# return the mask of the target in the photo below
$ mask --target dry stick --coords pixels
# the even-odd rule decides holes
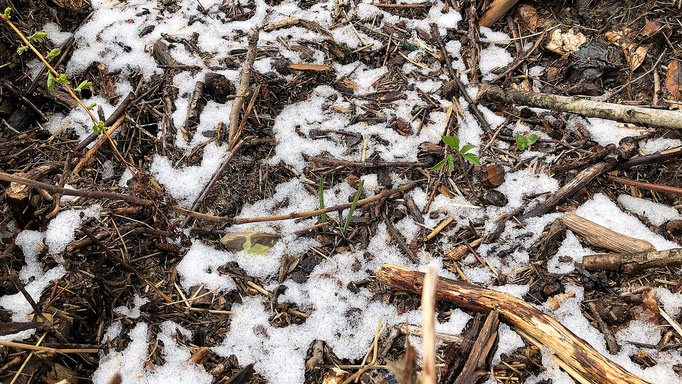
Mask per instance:
[[[650,383],[633,375],[617,364],[609,360],[598,352],[586,342],[567,329],[555,319],[520,299],[506,293],[490,290],[473,285],[444,278],[440,278],[437,283],[436,294],[438,298],[469,309],[485,312],[497,309],[501,320],[511,325],[533,342],[544,345],[554,351],[564,369],[580,383],[637,384]],[[417,294],[421,292],[424,273],[393,265],[384,265],[376,273],[378,280],[397,289]]]
[[[56,348],[40,346],[9,341],[0,341],[0,345],[11,348],[30,350],[35,351],[66,354],[73,353],[98,353],[100,349],[94,348],[60,349]]]
[[[164,299],[167,303],[172,303],[173,301],[168,295],[163,292],[154,284],[150,282],[147,278],[134,268],[130,265],[122,258],[118,255],[114,253],[103,243],[88,230],[84,227],[80,229],[86,234],[86,236],[89,238],[107,254],[111,258],[115,260],[120,264],[126,269],[134,274],[144,282],[156,293]]]
[[[80,196],[88,198],[100,198],[114,200],[126,201],[144,206],[155,205],[154,201],[133,196],[109,192],[91,191],[86,191],[74,189],[60,188],[53,185],[0,172],[0,181],[14,182],[35,188],[39,188],[64,195],[75,196]],[[304,212],[292,213],[283,215],[259,217],[247,218],[237,218],[209,215],[178,207],[173,206],[167,207],[171,210],[177,213],[190,216],[195,218],[218,222],[237,224],[272,221],[277,221],[317,216],[324,213],[350,208],[353,203],[347,203],[322,209]],[[373,202],[410,189],[422,182],[424,180],[418,180],[358,201],[356,207],[362,206]]]
[[[432,28],[432,36],[436,38],[438,44],[444,59],[446,63],[446,67],[451,78],[457,83],[460,93],[467,103],[470,110],[486,133],[491,132],[491,128],[487,121],[466,91],[466,88],[453,68],[448,52],[437,28]]]
[[[568,213],[561,218],[564,225],[574,232],[584,237],[586,241],[592,245],[620,253],[633,253],[654,251],[655,247],[650,242],[628,236],[618,233],[598,224],[572,213]]]
[[[480,20],[478,25],[484,27],[490,27],[503,16],[512,7],[519,1],[517,0],[494,0],[492,4],[484,14]]]
[[[476,23],[477,14],[476,9],[476,0],[469,0],[470,5],[467,10],[468,28],[468,37],[470,48],[470,56],[471,60],[470,67],[470,83],[476,86],[479,82],[478,76],[479,68],[479,58],[477,32],[479,28]]]
[[[309,161],[324,164],[357,168],[371,168],[394,167],[424,167],[429,166],[429,162],[393,162],[387,161],[365,162],[359,162],[326,158],[313,156],[306,156],[306,160]]]
[[[618,271],[631,274],[650,268],[669,267],[676,267],[682,265],[682,248],[677,248],[661,251],[654,250],[645,252],[633,253],[613,253],[584,256],[581,264],[582,268],[588,270],[605,270]]]
[[[240,124],[239,125],[237,132],[234,137],[233,141],[229,142],[228,148],[231,149],[236,145],[236,142],[240,137],[243,131],[243,129],[247,121],[249,115],[255,104],[257,97],[260,92],[260,85],[257,85],[256,89],[255,89],[248,105],[246,109]],[[216,144],[219,145],[219,140],[216,138]]]
[[[628,185],[644,189],[667,193],[670,193],[682,196],[682,188],[675,187],[649,183],[637,181],[615,176],[610,176],[610,175],[606,177],[609,181]]]
[[[681,146],[670,149],[661,152],[648,155],[634,157],[628,160],[618,164],[614,169],[627,169],[638,165],[650,163],[655,162],[661,162],[682,156],[682,146]]]
[[[197,211],[197,210],[212,188],[217,181],[223,174],[228,164],[235,155],[239,150],[244,142],[243,140],[238,143],[226,157],[221,166],[213,177],[204,189],[192,206],[191,211]],[[190,220],[190,216],[187,216],[183,221],[179,228],[185,227]]]
[[[113,124],[123,115],[130,104],[134,97],[134,95],[131,91],[123,100],[110,116],[105,120],[104,125],[106,128]],[[101,135],[95,134],[97,133],[92,133],[82,141],[75,147],[73,149],[74,152],[79,152],[83,150],[93,141]]]
[[[529,51],[525,53],[523,57],[519,59],[515,62],[501,74],[497,76],[489,82],[494,83],[501,79],[516,69],[530,57],[540,45],[544,38],[547,30],[543,30],[541,34],[533,46]],[[515,0],[515,2],[519,0]]]
[[[0,85],[6,88],[17,97],[19,98],[33,110],[39,116],[42,121],[47,121],[48,119],[46,115],[29,100],[23,95],[21,91],[14,87],[12,83],[6,79],[2,78],[4,79],[0,79]]]
[[[386,226],[389,231],[391,236],[396,242],[399,246],[406,254],[410,261],[416,264],[419,264],[419,260],[412,250],[405,242],[402,237],[402,236],[388,218],[385,213],[381,215]]]
[[[586,184],[598,176],[610,170],[615,164],[615,159],[607,161],[596,163],[582,171],[574,178],[555,193],[544,201],[537,205],[533,208],[528,210],[521,216],[520,220],[525,221],[526,219],[546,213],[550,211],[558,204],[575,193]]]
[[[526,91],[506,90],[498,86],[485,83],[481,85],[481,91],[484,97],[494,100],[502,101],[507,103],[547,109],[555,111],[574,113],[582,116],[595,117],[622,122],[660,128],[677,129],[682,129],[682,111],[663,110],[595,101],[573,96],[571,97]]]
[[[613,334],[608,326],[600,315],[596,305],[594,302],[589,302],[588,307],[593,317],[597,323],[600,329],[604,335],[606,340],[608,349],[611,354],[616,355],[620,351],[620,347],[615,339]]]
[[[424,285],[422,295],[421,308],[422,314],[423,338],[423,357],[422,384],[436,384],[436,357],[435,334],[435,326],[434,322],[435,316],[436,294],[435,291],[437,278],[437,273],[435,267],[429,267],[424,279]]]
[[[421,3],[413,4],[400,4],[380,3],[372,3],[370,4],[379,8],[389,8],[396,9],[417,8],[424,8],[428,5],[426,4],[419,4]]]
[[[85,165],[92,157],[106,140],[106,136],[100,136],[100,138],[88,151],[74,168],[71,175],[77,175],[80,171]],[[116,122],[109,127],[107,132],[110,136],[118,128],[125,118],[125,116],[121,115]]]
[[[259,33],[257,29],[251,29],[248,34],[248,48],[240,79],[240,87],[233,104],[229,119],[228,143],[232,143],[234,140],[237,133],[239,118],[239,114],[244,103],[244,99],[247,94],[253,65],[256,56]]]

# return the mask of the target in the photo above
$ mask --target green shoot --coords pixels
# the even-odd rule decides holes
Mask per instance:
[[[50,60],[50,59],[59,55],[60,53],[61,52],[59,48],[55,48],[50,51],[46,57],[46,60]]]
[[[536,142],[538,138],[536,134],[532,134],[527,137],[523,136],[525,135],[520,135],[516,136],[516,142],[517,148],[521,151],[523,151],[529,148]]]
[[[24,45],[20,45],[17,49],[17,53],[18,55],[22,55],[24,53],[28,50],[28,47]]]
[[[27,38],[30,41],[40,41],[44,38],[48,36],[48,33],[44,32],[37,32]]]
[[[96,122],[98,123],[93,123],[93,124],[92,128],[94,133],[99,134],[103,133],[105,129],[104,123],[101,121]]]
[[[324,176],[321,176],[319,184],[318,192],[319,200],[319,206],[320,210],[325,208],[324,203],[324,198],[323,194],[324,190]],[[326,217],[325,213],[320,214],[321,222],[326,222]],[[325,224],[322,228],[323,228],[323,233],[326,233],[327,228]]]
[[[97,104],[95,103],[90,104],[87,108],[89,109],[87,110],[93,110],[96,106]]]
[[[363,189],[364,184],[364,180],[362,180],[359,186],[353,201],[350,207],[349,212],[346,218],[343,229],[343,230],[344,235],[349,225],[351,218],[355,208]]]
[[[79,94],[82,90],[90,88],[92,85],[92,83],[86,80],[80,83],[77,88],[73,88],[74,92],[79,92]]]
[[[469,144],[467,144],[460,148],[459,146],[460,142],[458,136],[454,135],[452,136],[442,136],[442,141],[446,144],[453,150],[458,153],[467,161],[475,165],[481,165],[481,164],[477,156],[473,153],[467,153],[476,146]],[[447,162],[450,173],[454,171],[454,163],[452,155],[448,154],[446,158],[445,158],[434,166],[431,170],[434,171],[440,170]]]
[[[6,19],[10,19],[11,8],[7,7],[4,11],[3,17]]]
[[[49,91],[53,91],[55,84],[55,78],[51,72],[48,72],[47,83],[47,87]]]

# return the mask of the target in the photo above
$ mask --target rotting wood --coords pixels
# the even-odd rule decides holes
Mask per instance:
[[[491,26],[506,14],[508,10],[512,8],[519,0],[494,0],[493,2],[481,18],[478,25],[484,27],[489,27]]]
[[[228,135],[228,142],[232,143],[236,136],[239,124],[239,114],[244,104],[244,99],[248,93],[249,84],[254,61],[255,61],[257,50],[257,45],[259,37],[259,33],[257,29],[251,29],[248,34],[248,47],[246,56],[240,78],[240,86],[233,104],[229,118]]]
[[[455,381],[455,384],[462,384],[475,383],[489,373],[484,369],[488,357],[497,341],[498,336],[499,316],[499,312],[494,309],[489,313],[479,334],[472,348],[460,374]]]
[[[634,253],[612,253],[584,256],[582,260],[581,267],[587,270],[609,270],[632,274],[646,269],[664,267],[675,267],[682,266],[682,248],[676,248],[667,250],[659,251],[654,250],[650,251]]]
[[[616,163],[616,161],[612,159],[594,164],[582,171],[575,177],[551,196],[534,207],[526,211],[520,218],[521,221],[549,212],[558,204],[566,198],[571,196],[596,177],[612,169]]]
[[[666,110],[648,108],[595,101],[576,97],[571,97],[534,92],[515,90],[507,90],[495,85],[486,83],[480,85],[480,93],[486,98],[513,104],[546,109],[555,111],[572,113],[587,117],[595,117],[622,122],[658,128],[682,129],[682,111]]]
[[[552,350],[567,369],[568,373],[581,383],[628,384],[638,384],[651,383],[632,374],[599,353],[585,341],[574,334],[553,318],[527,303],[509,294],[479,287],[474,285],[443,278],[439,278],[436,293],[438,298],[469,309],[486,312],[495,309],[499,311],[500,319],[514,327],[534,343],[542,344]],[[422,291],[424,273],[393,265],[383,265],[376,273],[378,280],[397,289],[417,294]]]
[[[568,213],[562,217],[562,221],[569,229],[583,237],[586,241],[592,245],[621,253],[633,253],[654,251],[655,247],[650,242],[624,235],[609,229],[596,223],[572,213]]]

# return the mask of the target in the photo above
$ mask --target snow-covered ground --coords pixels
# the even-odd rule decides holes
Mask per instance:
[[[367,278],[383,263],[405,265],[424,271],[428,265],[438,267],[440,276],[459,278],[443,267],[443,260],[421,252],[419,265],[411,265],[396,246],[389,245],[386,227],[382,222],[367,248],[338,254],[316,266],[306,283],[285,281],[286,291],[278,301],[294,303],[310,316],[302,324],[278,328],[270,325],[267,301],[259,297],[248,297],[232,307],[231,326],[221,345],[212,348],[220,356],[236,355],[241,364],[256,363],[255,370],[272,383],[303,383],[306,353],[313,339],[324,340],[339,358],[362,359],[373,338],[377,324],[422,323],[418,310],[399,314],[394,306],[373,299],[365,287],[354,293],[346,288],[349,283]],[[126,77],[139,71],[147,77],[162,72],[148,51],[162,36],[188,37],[197,32],[199,49],[217,58],[246,45],[245,31],[292,17],[314,21],[330,31],[335,40],[354,49],[373,44],[369,49],[378,49],[382,44],[347,24],[334,24],[335,1],[321,1],[307,9],[298,8],[296,1],[286,0],[272,7],[259,0],[244,7],[256,7],[252,17],[243,21],[227,21],[216,11],[223,0],[181,1],[176,12],[163,12],[156,1],[131,0],[123,2],[92,0],[93,16],[76,33],[76,47],[66,73],[75,77],[93,63],[104,63],[109,72],[121,70],[115,82],[117,95],[124,96],[135,88]],[[333,88],[321,85],[304,101],[287,106],[275,119],[276,148],[269,163],[283,162],[300,171],[307,165],[302,155],[318,155],[325,151],[337,158],[360,161],[359,156],[343,154],[348,148],[328,140],[315,140],[299,136],[294,130],[307,134],[311,129],[342,128],[367,136],[380,136],[383,144],[369,143],[366,156],[376,153],[383,160],[417,161],[417,146],[424,141],[438,143],[445,130],[446,113],[435,111],[419,135],[401,136],[385,124],[350,124],[349,115],[340,112],[351,105]],[[132,340],[124,350],[103,354],[93,380],[97,384],[106,384],[115,372],[121,372],[125,383],[210,383],[213,378],[198,365],[188,364],[189,351],[174,341],[175,329],[187,335],[190,331],[167,321],[157,339],[163,342],[165,365],[150,369],[145,363],[149,346],[148,325],[138,317],[146,301],[137,297],[134,309],[118,308],[115,313],[138,323],[125,336]],[[219,275],[217,268],[233,260],[249,274],[273,282],[263,287],[270,291],[278,286],[276,279],[282,254],[299,255],[318,245],[315,240],[296,236],[293,232],[317,223],[317,217],[299,221],[284,221],[277,224],[282,239],[265,255],[227,252],[195,240],[177,268],[181,286],[186,290],[203,282],[205,288],[224,293],[237,287],[231,277]],[[545,304],[542,308],[604,354],[637,375],[656,383],[682,382],[671,366],[682,363],[681,352],[646,350],[659,364],[644,370],[628,358],[638,350],[625,340],[656,344],[661,334],[654,324],[634,320],[616,335],[623,347],[618,355],[609,355],[602,333],[591,326],[580,310],[583,288],[570,286],[576,296],[566,299],[556,311]],[[449,215],[457,223],[447,228],[438,246],[449,249],[448,237],[475,219],[485,220],[485,230],[492,231],[496,218],[521,206],[523,195],[557,191],[560,182],[546,174],[524,169],[508,173],[498,190],[507,196],[507,206],[482,208],[464,198],[437,196],[425,217],[425,225],[432,228]],[[57,280],[66,272],[62,265],[46,271],[36,257],[42,242],[59,261],[69,257],[64,250],[85,218],[99,216],[97,205],[86,209],[65,211],[53,219],[46,232],[24,231],[16,239],[28,263],[19,275],[36,301],[52,280]],[[643,216],[656,225],[681,216],[675,208],[623,195],[617,200],[627,211],[600,193],[580,207],[576,213],[620,233],[650,241],[659,250],[680,246],[653,233],[629,211]],[[155,153],[149,171],[182,206],[189,208],[225,158],[226,146],[209,145],[204,148],[201,165],[174,168],[172,160]],[[528,264],[528,249],[539,237],[543,228],[561,215],[552,213],[529,220],[524,228],[509,222],[501,236],[518,245],[503,261],[489,245],[479,246],[479,254],[505,275]],[[244,206],[240,218],[311,210],[318,206],[318,197],[307,192],[301,180],[294,178],[278,186],[273,197]],[[425,20],[402,19],[373,6],[369,0],[361,0],[349,9],[365,20],[382,14],[384,23],[405,20],[404,30],[430,29],[429,24],[437,23],[442,35],[462,18],[452,9],[443,14],[443,1],[434,2]],[[480,66],[484,80],[489,71],[511,63],[507,35],[482,28],[484,43]],[[273,46],[294,63],[301,61],[297,53],[284,46],[278,36],[288,36],[293,40],[322,41],[323,35],[298,26],[260,33],[259,46]],[[356,95],[374,91],[372,84],[387,71],[357,62],[345,65],[332,63],[337,77],[346,76],[358,85]],[[214,70],[204,69],[194,74],[178,71],[173,81],[178,90],[173,120],[178,125],[185,121],[188,103],[196,82]],[[577,262],[592,252],[570,232],[547,267],[551,273],[571,273],[575,264],[558,260],[563,255]],[[621,137],[633,135],[633,131],[604,120],[590,119],[581,121],[599,144],[617,143]],[[465,99],[459,99],[464,115],[457,133],[462,141],[481,147],[482,129],[467,109]],[[89,117],[76,108],[70,114],[53,116],[46,126],[53,133],[68,121],[83,139],[88,133]],[[232,101],[220,104],[211,101],[203,111],[198,133],[227,121]],[[523,346],[522,338],[505,325],[501,325],[500,344],[493,363],[499,362],[499,355]],[[21,295],[0,297],[0,305],[13,311],[15,321],[23,321],[32,310]],[[527,382],[551,378],[554,383],[573,383],[545,351],[542,364],[549,369]],[[459,335],[470,316],[456,309],[435,331]],[[345,182],[323,192],[326,206],[344,203],[356,190]],[[409,113],[420,100],[417,89],[405,91],[407,98],[396,101],[390,111],[410,121]],[[658,300],[671,317],[678,315],[682,302],[682,296],[658,287]],[[169,52],[181,64],[206,67],[205,60],[176,43]],[[465,267],[462,272],[474,283],[489,285],[493,277],[488,267]],[[413,84],[436,99],[445,110],[451,103],[433,94],[448,77],[443,70],[438,82],[426,81]],[[410,241],[421,229],[408,215],[395,226]],[[679,140],[651,140],[641,144],[644,154],[680,144]],[[458,41],[446,42],[454,67],[465,71]],[[201,134],[186,143],[178,128],[174,145],[188,152],[201,143]],[[272,230],[269,223],[232,226],[229,231]],[[507,285],[490,287],[522,297],[528,286]],[[409,192],[421,210],[429,198],[419,186]],[[104,340],[123,336],[121,322],[116,321],[107,329]],[[404,72],[429,72],[441,69],[437,61],[428,69],[405,63]],[[272,58],[262,58],[253,65],[262,73],[272,71]],[[481,106],[492,128],[498,127],[505,120]],[[377,188],[377,175],[365,175],[365,188],[371,196]],[[52,38],[61,41],[68,36],[52,24],[44,26]],[[117,106],[107,105],[102,98],[94,97],[84,103],[98,102],[108,115]],[[218,70],[238,87],[238,70]],[[315,51],[312,62],[325,65],[323,53]],[[30,335],[29,331],[2,338],[20,340]],[[410,40],[414,46],[425,46],[415,32]],[[140,30],[153,25],[152,32],[139,38]],[[545,153],[527,152],[541,159],[551,160]],[[393,174],[394,186],[408,182]],[[369,261],[362,256],[366,251],[375,256]],[[333,99],[336,110],[324,104]],[[410,340],[420,350],[419,338]],[[358,308],[358,316],[346,317]]]

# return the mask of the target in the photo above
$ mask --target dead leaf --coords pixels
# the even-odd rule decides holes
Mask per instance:
[[[644,60],[649,49],[649,46],[639,46],[634,49],[630,48],[624,50],[624,54],[632,72],[640,66]]]
[[[605,33],[604,35],[608,41],[622,48],[632,73],[642,64],[650,47],[648,46],[639,46],[627,39],[631,35],[630,30],[626,30],[620,31],[610,31]]]
[[[670,97],[674,100],[680,100],[682,91],[682,70],[680,67],[680,63],[676,60],[672,60],[668,66],[668,68],[665,83],[666,88],[670,94]]]
[[[654,35],[660,31],[662,24],[656,21],[652,20],[646,24],[641,33],[641,35],[645,37],[649,37]]]
[[[552,297],[547,300],[547,304],[554,310],[558,309],[563,301],[564,301],[569,298],[574,297],[575,297],[575,293],[574,291],[570,291],[562,294],[558,294]]]
[[[279,235],[252,231],[244,231],[246,232],[229,233],[222,237],[220,241],[232,252],[238,252],[244,250],[249,253],[254,254],[266,254],[279,238]]]
[[[550,37],[550,42],[546,45],[546,49],[561,55],[573,52],[578,51],[583,44],[587,41],[586,37],[582,33],[573,31],[575,30],[570,28],[567,32],[563,32],[559,29],[555,29]]]
[[[417,354],[415,349],[409,344],[409,337],[406,341],[406,348],[404,358],[394,362],[388,361],[387,366],[388,370],[394,374],[396,379],[399,384],[417,384]]]
[[[660,317],[660,311],[657,303],[656,296],[656,292],[653,290],[649,290],[642,294],[642,305],[637,307],[633,311],[634,317],[640,320],[656,323]]]
[[[523,28],[535,31],[538,26],[542,26],[544,23],[544,18],[540,16],[535,8],[529,5],[519,5],[517,12],[518,20]]]

